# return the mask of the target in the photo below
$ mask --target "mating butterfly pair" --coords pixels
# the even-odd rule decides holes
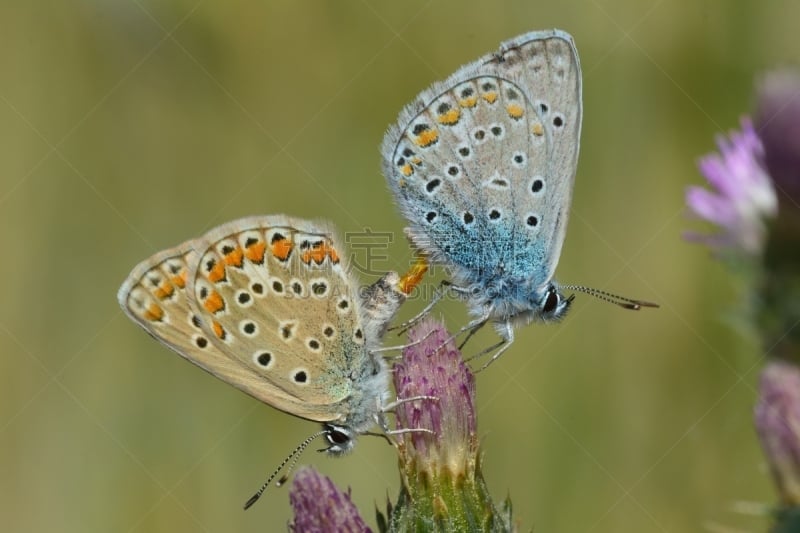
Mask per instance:
[[[565,235],[578,156],[582,109],[580,65],[572,37],[560,30],[527,33],[503,44],[499,50],[465,66],[445,80],[422,92],[387,132],[382,149],[384,173],[402,214],[408,222],[407,234],[423,260],[446,266],[452,276],[418,317],[424,316],[447,290],[462,295],[475,319],[460,330],[471,332],[492,321],[502,337],[490,362],[512,344],[514,327],[538,319],[556,319],[566,314],[573,296],[565,297],[553,278]],[[316,436],[326,436],[329,454],[349,452],[358,436],[380,421],[389,397],[388,368],[377,352],[384,332],[409,292],[419,281],[427,266],[421,262],[403,277],[391,272],[363,291],[358,290],[331,226],[280,216],[241,219],[216,228],[204,236],[153,256],[136,267],[119,290],[119,302],[126,313],[149,333],[193,363],[256,398],[290,414],[324,424],[322,430],[298,447],[297,454]],[[633,310],[647,304],[580,287],[563,287],[588,292]]]

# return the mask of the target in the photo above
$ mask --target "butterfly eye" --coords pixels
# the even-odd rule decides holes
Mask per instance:
[[[331,444],[340,445],[346,444],[350,439],[349,435],[341,431],[335,429],[331,429],[330,433],[327,433],[327,437]]]
[[[559,302],[559,297],[554,287],[552,286],[548,289],[548,293],[544,304],[541,311],[545,314],[549,314],[556,310]]]
[[[325,449],[319,451],[324,451],[332,455],[339,456],[351,451],[355,444],[355,438],[356,434],[349,428],[345,426],[341,426],[330,424],[324,424],[324,435],[330,446]]]

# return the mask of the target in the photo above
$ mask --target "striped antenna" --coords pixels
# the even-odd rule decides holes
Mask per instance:
[[[587,294],[599,299],[619,306],[625,309],[634,310],[639,310],[643,307],[660,308],[658,304],[646,301],[628,298],[585,286],[573,285],[560,286],[560,288],[568,290],[573,290]]]
[[[308,437],[295,448],[280,464],[267,480],[251,498],[244,504],[244,510],[249,509],[262,495],[275,478],[284,468],[291,460],[290,466],[284,474],[278,481],[276,485],[281,486],[288,478],[289,473],[296,463],[302,453],[313,440],[331,431],[327,428]]]

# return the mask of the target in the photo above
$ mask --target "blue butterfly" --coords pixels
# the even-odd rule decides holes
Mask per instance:
[[[448,290],[464,298],[474,319],[460,331],[473,333],[490,321],[494,323],[502,340],[481,354],[498,349],[486,367],[513,343],[515,327],[536,320],[557,320],[565,315],[575,295],[565,296],[562,289],[572,289],[588,293],[630,309],[657,305],[578,286],[559,286],[553,279],[565,236],[579,151],[582,108],[582,85],[580,63],[572,37],[561,29],[527,33],[502,44],[500,50],[465,66],[446,79],[424,91],[400,113],[397,124],[389,128],[382,146],[383,170],[400,210],[408,221],[407,235],[419,252],[433,263],[447,266],[452,278],[418,317],[424,316]]]

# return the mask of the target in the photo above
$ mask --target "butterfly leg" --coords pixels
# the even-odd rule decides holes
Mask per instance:
[[[464,333],[468,332],[466,337],[463,342],[459,345],[458,349],[460,350],[472,336],[488,322],[493,312],[494,308],[491,306],[486,306],[483,314],[479,317],[471,321],[460,329],[448,339],[448,342],[457,338]],[[456,292],[461,291],[467,292],[465,290],[458,287],[453,288]]]
[[[421,338],[415,341],[406,344],[384,347],[372,350],[370,353],[375,354],[379,354],[384,352],[405,350],[405,348],[417,346],[429,338],[435,331],[433,329]],[[402,354],[394,356],[387,356],[386,359],[394,360],[402,358]]]
[[[410,433],[427,433],[433,435],[434,431],[423,428],[407,428],[391,430],[392,429],[385,428],[383,433],[366,432],[365,435],[376,436],[384,438],[391,445],[396,447],[398,446],[398,442],[392,440],[391,436],[400,435]]]
[[[470,328],[465,338],[458,347],[459,350],[462,350],[463,348],[473,335],[483,327],[487,322],[489,318],[483,319],[483,316],[474,326]],[[469,324],[466,326],[468,327],[471,325]]]
[[[398,399],[386,405],[380,406],[376,417],[376,421],[383,431],[383,433],[374,433],[368,432],[364,434],[380,436],[386,438],[389,443],[394,445],[389,436],[399,435],[409,433],[426,433],[433,434],[432,430],[425,428],[410,428],[390,429],[385,414],[393,411],[400,404],[413,401],[424,400],[439,401],[438,397],[421,395],[407,398]]]
[[[447,280],[442,280],[430,301],[422,311],[410,319],[397,326],[389,328],[389,330],[398,330],[398,334],[404,334],[407,330],[429,314],[437,303],[452,290],[456,290],[460,289]]]
[[[476,373],[484,370],[492,363],[500,357],[514,342],[514,332],[510,320],[505,323],[505,333],[499,342],[485,349],[468,359],[469,360],[475,359],[493,351],[497,350],[491,358],[481,368],[476,371]]]
[[[426,395],[421,395],[401,399],[399,398],[392,402],[387,405],[381,406],[381,412],[385,413],[389,412],[393,412],[396,407],[404,403],[421,400],[426,400],[437,401],[440,399],[438,397]]]

